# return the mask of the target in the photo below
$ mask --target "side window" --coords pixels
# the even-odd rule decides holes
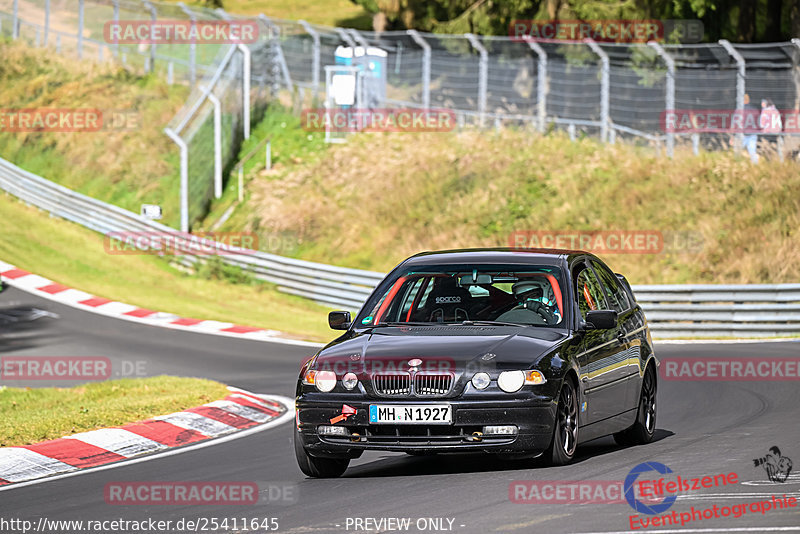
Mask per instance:
[[[612,309],[618,312],[622,312],[628,310],[630,306],[625,290],[614,274],[602,265],[593,260],[591,263],[599,277],[605,290],[605,294],[608,302]]]
[[[411,284],[407,290],[400,311],[400,316],[395,320],[399,321],[403,321],[407,316],[422,285],[425,278],[419,278]]]
[[[588,312],[594,310],[604,309],[605,303],[600,283],[592,270],[588,268],[584,268],[578,275],[576,279],[577,286],[576,292],[579,310],[582,317],[585,321]]]

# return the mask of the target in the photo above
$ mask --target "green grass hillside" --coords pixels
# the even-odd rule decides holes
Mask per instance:
[[[107,131],[61,132],[12,132],[0,127],[0,156],[27,170],[80,192],[138,213],[141,203],[159,204],[164,208],[166,224],[175,225],[179,220],[179,193],[178,150],[162,131],[164,127],[182,105],[189,91],[185,86],[170,86],[156,76],[137,76],[111,64],[99,65],[91,61],[80,62],[53,52],[0,41],[0,109],[46,108],[51,109],[98,109],[104,112],[121,112],[127,121],[124,128]]]
[[[350,137],[348,144],[330,147],[323,156],[279,167],[271,172],[254,172],[247,187],[250,200],[229,219],[229,225],[292,238],[294,256],[346,266],[386,271],[408,255],[425,250],[465,247],[508,246],[512,231],[616,230],[661,232],[667,241],[666,251],[656,254],[619,254],[602,256],[616,269],[628,274],[632,283],[685,283],[718,282],[741,283],[797,282],[800,278],[800,169],[796,163],[763,159],[758,166],[730,152],[701,153],[698,157],[681,148],[672,161],[646,149],[623,144],[603,145],[587,138],[574,143],[559,134],[544,137],[527,131],[506,130],[498,132],[364,134]],[[303,131],[287,126],[280,135],[285,138],[300,137]],[[687,250],[673,240],[689,235],[695,244]]]

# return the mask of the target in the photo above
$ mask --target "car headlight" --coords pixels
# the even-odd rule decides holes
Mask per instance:
[[[357,375],[351,372],[349,372],[344,375],[342,382],[343,386],[348,390],[351,390],[355,388],[358,382]]]
[[[332,371],[322,371],[310,370],[304,375],[303,384],[308,385],[314,385],[320,392],[330,392],[335,388],[337,380],[336,374]]]
[[[505,371],[500,374],[497,380],[498,385],[504,392],[512,393],[521,389],[525,381],[525,373],[519,369],[515,371]]]
[[[490,385],[491,379],[489,374],[484,372],[479,372],[472,377],[471,382],[474,387],[479,390],[484,390]]]

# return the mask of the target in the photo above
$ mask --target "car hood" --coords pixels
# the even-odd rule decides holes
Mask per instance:
[[[566,331],[534,327],[524,328],[496,326],[443,326],[431,326],[387,327],[352,333],[332,343],[318,353],[313,366],[318,369],[325,367],[336,370],[338,375],[345,369],[355,371],[405,371],[412,367],[408,362],[417,359],[422,361],[417,364],[420,370],[463,370],[467,367],[506,369],[524,369],[529,367],[545,354],[568,337]]]

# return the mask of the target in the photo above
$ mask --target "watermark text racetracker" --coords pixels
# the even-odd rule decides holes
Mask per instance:
[[[237,20],[223,21],[201,20],[192,21],[180,20],[118,20],[104,23],[103,33],[105,41],[109,43],[126,44],[188,44],[192,43],[211,44],[251,44],[257,42],[259,35],[259,27],[257,22],[253,20]]]
[[[385,108],[366,109],[354,108],[328,109],[323,108],[302,110],[301,119],[302,128],[307,131],[348,133],[357,132],[448,132],[453,130],[456,125],[455,113],[448,109]]]
[[[597,42],[628,43],[645,43],[651,41],[663,42],[667,41],[692,42],[699,42],[703,39],[704,27],[702,21],[687,19],[669,19],[665,20],[649,19],[592,19],[580,20],[556,19],[554,20],[514,20],[509,26],[509,36],[516,41],[540,41],[544,42],[561,41],[583,42],[586,38]]]
[[[108,254],[117,255],[145,254],[150,255],[216,255],[253,254],[258,247],[259,240],[257,234],[246,232],[207,232],[189,233],[173,231],[153,232],[142,232],[112,231],[105,234],[104,245],[105,250]]]
[[[520,249],[533,248],[583,250],[597,254],[649,254],[672,253],[699,253],[703,248],[703,239],[701,233],[690,231],[630,230],[517,230],[509,234],[509,247]]]
[[[215,505],[236,506],[266,504],[291,505],[298,501],[298,486],[291,482],[240,481],[120,481],[107,483],[103,488],[104,499],[107,504],[119,506],[192,506]]]
[[[669,357],[662,359],[659,374],[663,380],[682,381],[800,381],[800,358],[740,357]]]
[[[134,110],[116,109],[81,108],[1,108],[0,113],[0,132],[24,133],[37,132],[63,133],[68,132],[90,132],[139,130],[142,125],[140,113]]]
[[[660,115],[660,125],[663,132],[670,133],[682,134],[703,133],[723,133],[766,134],[783,132],[797,134],[800,130],[800,113],[796,110],[765,109],[678,109],[662,111]]]
[[[111,360],[107,357],[77,356],[73,357],[57,356],[19,356],[5,355],[0,358],[0,381],[20,381],[69,380],[96,381],[122,377],[138,377],[146,375],[145,367],[147,362],[143,360],[124,360],[117,362],[117,370],[113,370]]]
[[[657,479],[609,480],[517,480],[509,484],[509,501],[519,504],[551,504],[622,503],[634,501],[643,503],[648,507],[662,503],[665,497],[682,492],[691,492],[707,488],[736,484],[738,480],[737,473],[732,473],[690,478],[678,476],[661,476]]]

